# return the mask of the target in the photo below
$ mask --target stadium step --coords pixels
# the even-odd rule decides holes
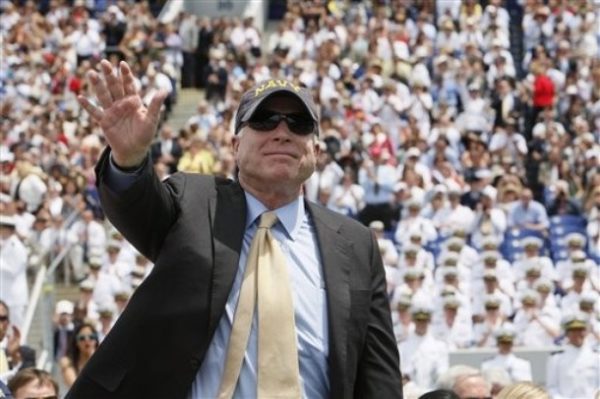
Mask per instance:
[[[188,88],[184,89],[179,89],[178,94],[177,102],[173,108],[168,120],[168,124],[176,131],[178,131],[185,126],[188,119],[195,114],[199,100],[204,97],[203,91],[193,88]]]
[[[53,286],[49,285],[43,286],[44,294],[49,294],[49,299],[45,296],[38,302],[27,340],[27,344],[36,350],[36,354],[39,358],[44,348],[44,335],[48,327],[44,324],[46,320],[51,321],[54,314],[54,303],[60,300],[65,299],[75,302],[80,294],[76,284],[64,285],[62,282]]]

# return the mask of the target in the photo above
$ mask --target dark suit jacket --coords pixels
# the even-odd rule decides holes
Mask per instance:
[[[494,126],[499,126],[503,127],[506,125],[506,121],[502,113],[502,99],[496,96],[492,101],[491,108],[495,111],[495,115]],[[510,94],[508,96],[513,96],[513,106],[508,114],[514,115],[516,119],[521,112],[521,106],[522,108],[521,100],[517,97]]]
[[[164,183],[158,181],[148,161],[140,179],[124,193],[116,194],[104,185],[104,177],[108,159],[106,151],[96,167],[102,201],[109,218],[131,243],[156,264],[153,271],[135,292],[121,317],[82,371],[67,398],[184,398],[192,385],[222,314],[237,270],[245,228],[246,206],[244,193],[238,182],[195,174],[176,173]],[[326,282],[329,318],[329,358],[330,398],[402,398],[402,391],[397,346],[393,335],[388,301],[385,292],[385,277],[380,254],[373,235],[363,225],[311,203],[307,203],[316,231]]]

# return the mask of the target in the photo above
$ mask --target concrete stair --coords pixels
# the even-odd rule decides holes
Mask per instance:
[[[204,96],[203,90],[192,88],[187,88],[185,89],[179,89],[178,94],[177,102],[173,108],[171,114],[166,122],[174,129],[175,133],[185,126],[188,119],[196,113],[198,103]]]
[[[61,282],[53,285],[49,284],[45,284],[43,290],[43,295],[37,306],[27,340],[27,344],[36,350],[37,357],[41,355],[44,349],[49,349],[44,347],[44,334],[47,334],[45,324],[49,321],[51,321],[54,313],[54,304],[58,301],[64,299],[72,301],[76,301],[79,294],[77,284],[65,285]]]

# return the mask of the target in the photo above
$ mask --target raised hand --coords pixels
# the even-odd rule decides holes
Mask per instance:
[[[121,61],[119,65],[120,74],[115,73],[111,64],[106,60],[101,60],[100,65],[102,76],[97,72],[92,70],[87,73],[99,105],[94,104],[86,97],[78,96],[78,100],[81,105],[101,127],[107,142],[111,146],[113,160],[118,166],[126,168],[140,165],[145,157],[154,137],[159,120],[161,106],[168,94],[165,90],[155,94],[147,109],[136,89],[133,75],[127,62]]]

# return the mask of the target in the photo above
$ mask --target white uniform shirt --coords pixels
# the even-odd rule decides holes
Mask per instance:
[[[526,381],[532,381],[532,374],[530,362],[524,359],[519,358],[512,353],[506,355],[498,354],[482,363],[481,368],[484,371],[494,368],[498,368],[506,370],[513,382]]]
[[[5,240],[0,240],[0,298],[5,301],[9,308],[12,323],[20,328],[24,318],[29,296],[26,271],[28,260],[28,253],[27,249],[18,237],[14,234]]]
[[[410,377],[411,381],[421,388],[426,389],[433,389],[439,376],[447,370],[449,365],[449,357],[447,348],[445,343],[434,338],[431,332],[421,337],[412,332],[406,341],[400,343],[398,347],[402,361],[401,364],[402,373]]]
[[[576,264],[569,260],[563,260],[556,263],[556,273],[558,281],[560,281],[563,288],[566,289],[570,288],[573,284],[572,274]],[[587,274],[588,278],[585,284],[585,288],[591,288],[592,282],[595,287],[600,286],[600,272],[595,262],[591,259],[586,259],[584,263],[576,266],[585,268],[588,272]]]
[[[87,237],[88,254],[100,254],[104,253],[106,245],[106,230],[101,224],[96,221],[92,221],[87,225],[81,220],[74,223],[70,230],[69,234],[72,242],[78,242],[83,245]]]
[[[510,296],[514,296],[515,292],[515,276],[514,278],[513,270],[508,262],[503,259],[498,259],[494,268],[496,272],[497,279],[500,287],[503,292]],[[479,290],[483,290],[484,283],[483,282],[483,278],[486,268],[482,262],[481,262],[474,265],[472,275],[472,282],[473,292],[476,294]]]
[[[440,321],[432,325],[433,335],[440,341],[445,343],[449,349],[453,350],[459,348],[465,348],[470,346],[472,342],[472,338],[473,330],[471,320],[463,316],[465,313],[459,312],[451,326],[444,320],[442,316]]]
[[[585,288],[581,293],[577,293],[576,291],[572,290],[570,291],[561,299],[560,306],[563,313],[578,311],[581,298],[586,294],[594,292]]]
[[[554,338],[544,329],[540,323],[541,320],[546,325],[554,330],[558,331],[560,327],[558,322],[552,315],[536,309],[537,316],[540,321],[531,319],[531,317],[525,310],[521,309],[516,314],[514,320],[514,325],[517,332],[517,344],[534,348],[554,345]]]
[[[547,388],[553,399],[582,399],[593,398],[595,394],[600,388],[600,354],[596,352],[588,345],[584,345],[580,348],[567,344],[562,352],[552,355],[549,361],[547,372]]]
[[[32,212],[36,211],[40,206],[44,200],[45,195],[47,191],[47,187],[43,180],[36,174],[29,174],[20,182],[18,195],[27,205],[27,211]]]
[[[97,276],[89,276],[88,278],[94,282],[93,300],[96,305],[102,305],[113,301],[114,294],[125,287],[119,278],[114,274],[100,271]]]
[[[557,278],[556,271],[553,264],[552,260],[548,257],[544,256],[537,256],[530,258],[526,258],[524,257],[512,263],[515,276],[516,282],[525,278],[527,266],[533,263],[539,265],[541,270],[541,275],[551,280],[556,280]]]

